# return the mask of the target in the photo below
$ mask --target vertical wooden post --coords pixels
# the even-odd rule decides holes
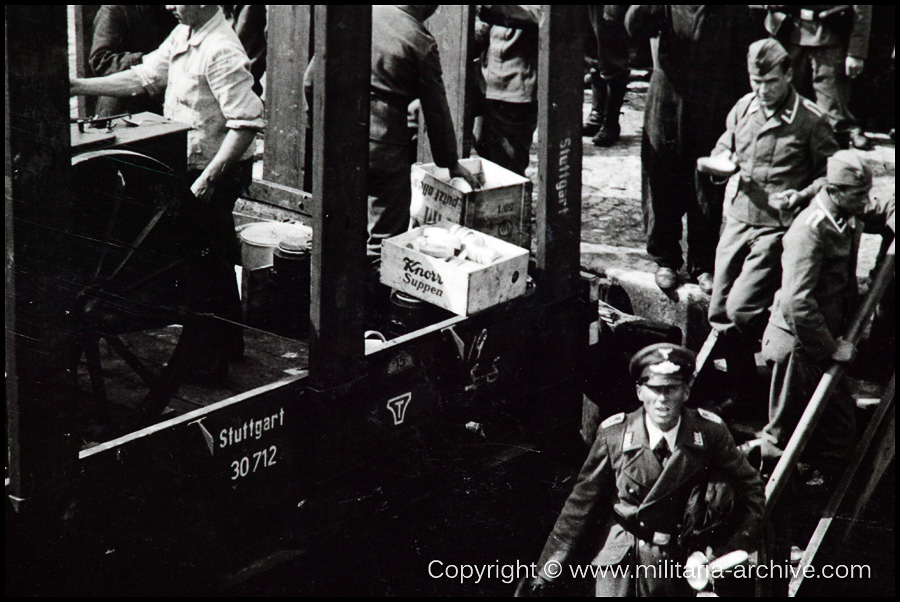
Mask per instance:
[[[472,134],[473,124],[472,108],[470,104],[470,96],[473,74],[473,45],[475,10],[474,5],[442,5],[436,14],[427,21],[427,27],[437,41],[448,103],[457,139],[457,152],[462,159],[469,156],[474,145]],[[424,123],[419,123],[419,160],[423,162],[432,162],[432,157]]]
[[[305,143],[307,133],[303,81],[304,73],[309,61],[311,13],[311,5],[270,5],[267,31],[268,49],[266,100],[267,128],[265,136],[264,165],[264,180],[299,189],[303,188],[303,173],[306,150]]]
[[[74,31],[75,67],[77,77],[89,77],[93,76],[89,63],[90,52],[92,47],[93,35],[93,23],[101,5],[71,5],[74,13]],[[81,96],[77,98],[78,113],[79,117],[88,117],[94,114],[96,103],[96,97],[90,96]]]
[[[548,418],[574,415],[582,402],[582,377],[574,367],[581,366],[588,341],[586,309],[578,300],[581,291],[580,268],[581,175],[582,163],[581,115],[583,102],[583,34],[586,21],[585,7],[578,5],[543,5],[539,36],[538,77],[538,137],[539,181],[535,231],[537,247],[535,277],[539,300],[549,308],[541,326],[541,370],[539,383],[546,391]]]
[[[65,375],[64,354],[59,349],[66,336],[46,320],[65,295],[65,272],[61,264],[66,256],[70,150],[67,42],[67,10],[65,5],[7,5],[5,9],[5,155],[6,311],[6,379],[10,493],[14,503],[34,495],[59,478],[67,463],[77,459],[76,451],[66,445],[64,417],[69,399],[65,399],[65,390],[58,386]]]
[[[537,251],[537,284],[542,301],[549,303],[573,296],[579,284],[580,248],[582,147],[581,124],[583,95],[584,26],[586,19],[582,5],[544,5],[544,17],[540,27],[540,43],[538,70],[539,189],[536,216]]]
[[[313,166],[314,218],[314,242],[312,259],[311,290],[310,377],[314,388],[322,390],[353,379],[361,370],[364,353],[363,318],[366,271],[367,205],[366,184],[368,165],[370,62],[371,58],[371,7],[364,5],[315,5],[315,50],[319,63],[314,82]]]

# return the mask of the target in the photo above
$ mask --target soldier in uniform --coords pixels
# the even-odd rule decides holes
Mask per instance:
[[[763,450],[769,455],[778,455],[777,450],[783,450],[829,362],[849,362],[854,356],[853,344],[841,338],[857,300],[856,265],[860,239],[864,229],[891,235],[894,228],[894,199],[877,206],[868,204],[868,194],[872,184],[872,172],[854,151],[839,151],[828,160],[827,185],[797,218],[784,238],[783,273],[782,282],[763,341],[763,354],[773,365],[772,382],[768,423],[764,430],[763,445],[774,444],[775,450]],[[851,398],[842,391],[837,391],[820,422],[822,428],[811,443],[810,452],[819,452],[831,458],[846,458],[853,435],[854,409]]]
[[[612,146],[620,138],[621,128],[619,122],[621,110],[626,94],[630,72],[629,58],[628,34],[625,29],[624,22],[629,5],[587,5],[587,12],[592,34],[588,39],[588,43],[593,44],[596,52],[597,64],[590,71],[592,98],[592,107],[589,115],[582,128],[582,135],[592,137],[592,144],[603,147]]]
[[[851,143],[855,148],[864,149],[869,148],[869,142],[849,109],[851,81],[862,73],[867,58],[872,18],[872,5],[771,5],[765,23],[767,30],[784,42],[791,56],[795,86],[803,95],[811,95],[826,114],[843,146]]]
[[[597,596],[684,595],[690,591],[684,579],[674,574],[673,563],[683,564],[698,543],[688,540],[684,520],[697,509],[689,507],[693,490],[716,478],[728,483],[734,492],[734,504],[727,521],[720,528],[716,540],[705,543],[713,548],[698,550],[714,557],[735,549],[752,549],[764,504],[763,485],[759,474],[747,463],[721,419],[707,411],[684,408],[691,388],[695,357],[691,350],[667,342],[646,347],[633,356],[629,369],[636,381],[637,395],[644,406],[630,414],[620,413],[601,423],[579,477],[540,556],[538,576],[520,585],[518,594],[528,594],[543,587],[561,574],[563,563],[571,560],[573,549],[589,527],[603,526],[592,559],[596,566],[621,566],[627,573],[611,571],[596,580]],[[638,566],[656,566],[657,571],[635,571]]]
[[[456,138],[445,91],[437,42],[425,26],[425,22],[437,9],[439,5],[374,5],[372,16],[372,42],[370,100],[370,138],[367,188],[369,212],[367,253],[371,257],[380,257],[382,241],[407,231],[409,226],[411,194],[410,180],[408,111],[410,103],[416,98],[420,99],[422,115],[427,127],[434,162],[440,167],[449,168],[450,177],[462,177],[475,189],[481,184],[459,161]]]
[[[738,165],[737,186],[725,205],[725,223],[716,252],[713,286],[709,310],[709,322],[719,333],[719,351],[726,359],[735,397],[743,396],[757,376],[753,356],[768,318],[768,313],[781,279],[781,240],[794,218],[795,212],[805,207],[824,184],[827,160],[838,148],[823,112],[815,103],[798,95],[791,85],[790,58],[784,48],[773,38],[753,42],[748,51],[748,69],[753,92],[743,97],[728,114],[726,132],[721,136],[712,155],[725,155]],[[732,399],[742,405],[747,400]]]

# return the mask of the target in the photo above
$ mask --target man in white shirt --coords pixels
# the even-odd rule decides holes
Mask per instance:
[[[166,5],[180,23],[158,49],[144,56],[142,63],[122,72],[98,78],[71,78],[70,94],[121,97],[165,91],[164,116],[188,124],[187,166],[192,192],[203,205],[206,225],[211,229],[215,251],[231,264],[239,263],[239,251],[232,214],[235,201],[250,182],[254,138],[265,127],[262,102],[252,89],[253,78],[249,70],[249,59],[237,35],[225,19],[219,5]],[[237,326],[209,327],[207,347],[217,352],[215,358],[207,358],[194,372],[200,381],[218,381],[225,377],[229,360],[239,359],[243,353],[242,331]],[[221,265],[215,274],[205,274],[200,288],[213,313],[232,321],[240,320],[240,302],[233,272]]]

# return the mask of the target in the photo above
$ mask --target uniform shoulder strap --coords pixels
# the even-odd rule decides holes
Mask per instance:
[[[621,412],[609,417],[602,422],[600,426],[601,429],[605,429],[619,424],[623,422],[625,418],[625,412]]]
[[[809,99],[802,97],[802,103],[805,108],[820,118],[824,117],[824,112],[816,103]]]
[[[724,425],[724,421],[720,417],[714,413],[708,410],[700,408],[697,408],[699,415],[708,420],[717,424]]]

